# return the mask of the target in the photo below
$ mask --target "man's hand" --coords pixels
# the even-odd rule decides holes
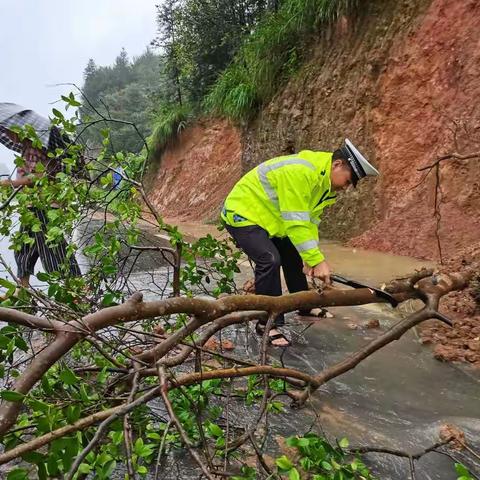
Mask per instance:
[[[32,175],[27,177],[23,177],[18,179],[6,179],[0,180],[0,187],[10,186],[11,187],[16,188],[22,186],[29,186],[33,185],[33,179]]]
[[[310,267],[305,265],[303,271],[304,274],[312,277],[321,279],[324,283],[328,285],[331,283],[330,279],[331,269],[326,261],[322,261],[322,262],[318,264],[313,267]]]

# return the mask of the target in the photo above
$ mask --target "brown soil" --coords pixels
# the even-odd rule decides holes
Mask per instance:
[[[368,1],[358,18],[345,21],[317,42],[312,60],[263,111],[248,131],[243,160],[246,169],[272,156],[305,148],[332,150],[346,137],[351,138],[381,170],[379,180],[364,180],[356,190],[344,195],[323,217],[320,234],[327,238],[346,240],[357,246],[421,258],[438,259],[436,232],[437,223],[434,214],[434,171],[421,185],[422,174],[416,169],[434,162],[437,156],[457,150],[451,130],[459,125],[458,150],[464,153],[480,150],[480,110],[477,99],[480,95],[480,2],[474,0]],[[441,168],[440,216],[439,231],[444,257],[453,257],[457,251],[477,241],[480,228],[480,159],[466,161],[445,161]]]
[[[444,298],[441,303],[440,311],[453,321],[453,329],[437,321],[425,322],[420,329],[420,336],[422,343],[432,345],[435,358],[444,361],[456,361],[469,363],[480,368],[480,249],[478,245],[465,249],[462,253],[441,268],[445,271],[460,271],[466,268],[473,269],[476,273],[469,287],[463,291],[453,292]]]
[[[480,48],[480,3],[476,0],[370,0],[356,18],[344,19],[320,36],[309,54],[312,58],[242,133],[225,121],[205,120],[182,132],[179,139],[162,155],[161,165],[150,192],[151,199],[165,216],[185,221],[215,219],[224,198],[242,172],[271,157],[307,148],[332,150],[348,135],[381,170],[379,180],[364,180],[356,190],[344,194],[336,204],[324,214],[320,234],[325,238],[349,240],[354,246],[437,260],[439,256],[437,229],[444,258],[451,258],[464,248],[479,241],[480,223],[480,159],[444,161],[440,169],[439,216],[434,214],[435,171],[422,182],[423,174],[416,169],[434,162],[439,155],[454,152],[469,153],[480,150]],[[451,130],[457,129],[457,145]]]
[[[420,185],[423,174],[415,169],[430,164],[436,157],[457,151],[451,130],[456,128],[455,123],[461,122],[457,131],[458,150],[467,153],[478,152],[480,110],[476,101],[480,94],[480,5],[479,1],[433,0],[419,25],[411,35],[391,49],[385,70],[378,84],[378,104],[372,109],[373,137],[377,164],[382,173],[375,190],[376,223],[354,241],[355,245],[420,257],[437,258],[436,221],[434,214],[434,193],[435,171]],[[480,223],[480,160],[476,158],[468,161],[445,161],[440,169],[441,194],[439,234],[445,257],[454,256],[463,248],[479,241]]]
[[[149,198],[162,215],[182,221],[196,220],[201,221],[209,221],[217,218],[221,204],[228,193],[241,175],[241,145],[239,132],[229,122],[222,120],[205,120],[196,124],[182,132],[176,142],[163,153],[155,179],[149,190]]]
[[[443,266],[441,270],[448,272],[461,270],[467,266],[476,272],[469,288],[459,292],[453,292],[442,299],[439,310],[453,321],[453,329],[437,321],[425,322],[420,329],[420,336],[422,343],[433,345],[433,355],[439,360],[465,362],[480,368],[480,246],[476,245],[466,249],[459,255]]]

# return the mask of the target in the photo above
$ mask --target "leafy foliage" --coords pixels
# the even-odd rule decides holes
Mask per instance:
[[[344,13],[351,12],[359,0],[168,0],[157,6],[158,34],[152,43],[160,53],[154,56],[149,50],[131,63],[123,49],[112,67],[97,67],[92,58],[86,66],[84,92],[92,107],[82,107],[82,119],[99,119],[98,114],[134,122],[145,136],[151,135],[150,144],[156,156],[186,123],[193,114],[212,113],[242,122],[250,120],[258,110],[297,69],[304,58],[305,51],[314,34]],[[138,152],[143,148],[130,125],[112,125],[112,144],[121,149]],[[101,144],[100,127],[89,131],[85,137],[95,145]]]
[[[104,117],[117,119],[135,124],[145,138],[152,132],[153,106],[157,100],[159,93],[163,88],[161,83],[162,59],[147,49],[142,55],[130,61],[125,50],[121,51],[113,66],[97,66],[91,58],[84,72],[84,84],[82,90],[87,100],[80,109],[82,124],[94,121],[100,122],[86,130],[80,125],[79,130],[82,139],[93,147],[99,149],[103,143],[102,129],[109,128],[110,134],[110,140],[116,151],[140,152],[143,147],[143,142],[131,124],[109,123],[100,120]]]
[[[187,101],[196,102],[202,99],[207,90],[215,81],[220,72],[226,68],[241,45],[243,38],[252,31],[263,14],[272,8],[276,2],[265,0],[169,0],[157,7],[157,21],[159,33],[153,44],[162,48],[170,74],[170,78],[173,85],[177,102],[181,104],[184,97],[188,97]]]
[[[284,0],[278,10],[266,16],[252,33],[246,39],[231,65],[221,74],[205,100],[205,107],[211,111],[238,120],[248,120],[255,114],[260,106],[269,100],[283,82],[295,72],[304,56],[305,48],[311,40],[311,35],[342,14],[350,11],[359,2],[356,0]]]
[[[160,112],[156,112],[156,116],[153,122],[153,132],[149,139],[149,141],[152,153],[157,156],[167,145],[171,141],[184,129],[186,128],[191,117],[191,110],[189,106],[185,105],[178,105],[173,104],[169,105],[165,105]]]
[[[325,439],[313,433],[309,433],[302,437],[289,437],[286,442],[288,446],[295,448],[297,453],[294,459],[283,455],[275,459],[277,471],[281,478],[287,478],[291,480],[309,479],[316,480],[375,480],[367,467],[357,458],[351,455],[345,450],[348,446],[348,441],[345,437],[339,441],[337,445],[333,445]],[[233,477],[234,480],[253,480],[257,478],[255,470],[249,467],[243,467],[242,476]]]

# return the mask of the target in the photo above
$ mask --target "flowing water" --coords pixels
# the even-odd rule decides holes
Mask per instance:
[[[272,452],[280,453],[277,439],[305,431],[313,426],[331,438],[348,436],[352,445],[380,446],[415,452],[438,441],[438,428],[446,422],[455,424],[464,431],[469,442],[480,448],[480,374],[467,367],[437,362],[433,357],[430,349],[420,344],[413,330],[399,340],[372,355],[353,370],[329,382],[314,395],[312,405],[299,411],[292,411],[270,416],[271,435],[269,442]],[[312,373],[335,363],[359,348],[408,313],[406,308],[395,310],[385,305],[370,305],[361,307],[339,307],[329,310],[336,316],[309,323],[289,313],[286,331],[293,339],[293,345],[285,351],[281,360],[287,365]],[[335,272],[374,285],[379,285],[395,277],[407,275],[421,266],[431,266],[426,262],[396,256],[352,249],[325,241],[322,248]],[[132,271],[130,288],[144,290],[147,299],[155,298],[153,292],[169,273],[157,254],[149,254],[129,263]],[[366,459],[381,480],[404,480],[409,478],[408,461],[380,454],[369,454]],[[422,458],[417,465],[417,479],[448,480],[456,478],[451,460],[439,454],[433,453]],[[184,453],[175,453],[168,458],[159,478],[198,478],[198,472]],[[247,346],[249,356],[255,358],[258,351],[258,342],[246,336],[244,326],[228,332],[236,346],[235,355],[243,355]],[[255,419],[255,408],[239,406],[235,414],[239,424],[247,425]],[[243,262],[242,272],[238,279],[239,285],[251,275],[247,262]],[[380,326],[373,329],[356,328],[371,319],[378,319]],[[152,235],[145,237],[145,244],[158,242]],[[89,268],[84,259],[80,257],[81,268]],[[123,472],[116,472],[111,478],[123,478]],[[201,234],[213,232],[210,227],[202,230]],[[4,254],[6,244],[4,240],[0,245]],[[194,236],[199,234],[191,229],[188,233]],[[14,261],[7,251],[8,259]]]

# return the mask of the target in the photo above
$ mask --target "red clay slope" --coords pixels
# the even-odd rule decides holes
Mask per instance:
[[[206,221],[215,219],[218,215],[220,206],[230,190],[241,175],[241,145],[239,132],[225,120],[207,120],[195,124],[182,132],[176,142],[165,151],[161,159],[161,163],[149,193],[150,199],[164,217],[169,218],[174,218],[178,221]]]
[[[436,221],[433,215],[434,203],[434,171],[422,186],[414,188],[421,180],[422,174],[415,169],[430,163],[437,157],[457,150],[450,129],[455,128],[455,122],[460,122],[467,127],[468,133],[459,128],[459,150],[465,153],[480,151],[480,1],[434,0],[416,31],[403,42],[392,47],[387,68],[379,81],[379,104],[373,111],[373,135],[377,159],[382,175],[375,189],[376,205],[376,224],[354,240],[354,245],[420,257],[437,258],[437,244],[435,235]],[[440,175],[442,189],[440,195],[440,234],[442,247],[447,257],[480,240],[480,160],[476,158],[468,161],[447,161],[442,164]]]

